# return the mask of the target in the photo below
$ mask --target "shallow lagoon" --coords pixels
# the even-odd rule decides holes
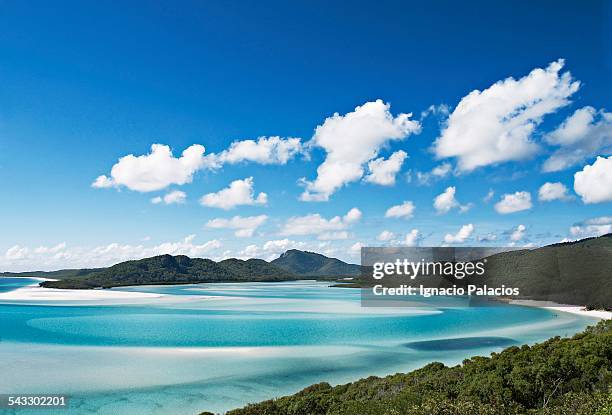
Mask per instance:
[[[329,288],[327,283],[301,281],[289,283],[206,284],[198,285],[129,287],[115,290],[155,293],[160,297],[135,300],[130,303],[63,301],[6,301],[0,304],[0,373],[12,375],[0,377],[0,393],[64,393],[71,396],[69,414],[196,414],[203,410],[222,411],[251,402],[295,392],[310,384],[325,381],[336,384],[371,375],[383,375],[413,369],[435,360],[453,365],[474,354],[486,355],[513,344],[533,343],[557,335],[568,336],[595,322],[592,318],[541,309],[500,304],[490,307],[451,308],[435,306],[420,308],[361,308],[359,289]],[[0,293],[35,281],[23,279],[0,279]]]

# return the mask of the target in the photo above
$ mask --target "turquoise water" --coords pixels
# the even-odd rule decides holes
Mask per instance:
[[[485,355],[513,344],[533,343],[557,335],[571,335],[596,321],[589,318],[535,308],[499,304],[488,307],[361,308],[359,289],[329,288],[326,283],[303,281],[290,283],[207,284],[203,285],[128,287],[119,290],[160,294],[157,298],[140,299],[121,304],[105,301],[0,301],[0,372],[11,376],[0,376],[0,393],[62,393],[71,396],[69,414],[196,414],[205,410],[219,412],[253,402],[295,392],[310,384],[325,381],[336,384],[371,375],[383,375],[414,369],[434,360],[455,365],[471,355]],[[36,282],[28,279],[0,278],[0,293]]]

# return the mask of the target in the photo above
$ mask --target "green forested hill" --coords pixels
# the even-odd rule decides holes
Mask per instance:
[[[513,250],[498,253],[484,258],[487,262],[485,275],[462,279],[457,279],[452,277],[436,278],[429,281],[422,279],[419,283],[447,287],[455,285],[465,287],[470,283],[478,286],[497,287],[505,286],[520,289],[520,294],[512,299],[528,299],[554,302],[559,304],[580,305],[590,308],[612,310],[612,233],[595,238],[589,238],[572,242],[559,243],[537,248]],[[350,286],[357,287],[368,287],[381,283],[365,274],[356,279]],[[385,284],[389,286],[402,284],[407,281],[401,278],[385,279]]]
[[[297,275],[306,276],[356,276],[360,275],[360,265],[349,264],[335,258],[330,258],[317,253],[292,249],[285,252],[278,258],[270,262],[279,267],[289,271]]]
[[[76,288],[81,289],[133,285],[156,284],[178,284],[187,283],[243,281],[279,281],[294,280],[305,277],[332,278],[359,274],[359,266],[345,263],[337,259],[314,253],[295,250],[289,250],[271,263],[260,259],[243,260],[232,258],[218,262],[208,259],[164,255],[138,260],[128,261],[106,268],[87,270],[64,270],[47,273],[38,272],[28,273],[20,273],[21,276],[38,276],[57,279],[60,281],[47,281],[40,284],[45,287],[56,288]]]
[[[509,251],[488,257],[487,276],[486,283],[493,286],[510,285],[521,289],[521,294],[533,299],[553,301],[558,303],[584,305],[593,308],[612,309],[612,233],[596,238],[590,238],[575,242],[561,243],[530,250]]]
[[[102,270],[77,278],[71,277],[57,281],[46,281],[40,284],[45,287],[56,288],[89,288],[152,284],[176,284],[210,282],[237,281],[280,281],[298,279],[295,275],[262,260],[250,259],[246,261],[235,259],[216,262],[209,259],[193,258],[182,256],[161,255],[155,257],[123,262]]]
[[[612,415],[612,321],[603,321],[572,338],[555,338],[533,346],[511,347],[487,357],[473,357],[454,367],[447,367],[440,363],[434,363],[406,374],[396,374],[383,378],[373,377],[334,387],[326,383],[313,385],[294,395],[247,406],[230,412],[226,415],[508,415],[512,414],[571,415]]]
[[[120,263],[108,268],[21,273],[17,274],[6,273],[5,276],[37,276],[57,279],[61,281],[45,282],[44,286],[58,288],[90,288],[129,285],[237,281],[277,281],[304,278],[332,279],[345,276],[356,277],[354,286],[369,286],[374,282],[361,278],[359,266],[311,252],[289,250],[271,262],[258,259],[241,260],[231,259],[217,262],[207,259],[165,255]],[[518,250],[501,253],[488,257],[486,284],[494,287],[504,285],[520,288],[522,297],[599,308],[612,309],[612,234],[591,238],[575,242],[561,243],[539,248]]]

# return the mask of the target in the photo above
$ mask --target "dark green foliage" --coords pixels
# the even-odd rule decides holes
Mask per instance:
[[[440,279],[431,280],[432,286],[445,286],[475,284],[479,286],[498,287],[504,286],[520,289],[520,295],[517,299],[529,299],[556,302],[560,304],[581,305],[591,309],[603,309],[612,310],[612,233],[596,238],[589,238],[578,241],[555,244],[539,248],[508,251],[492,255],[487,257],[486,275],[482,277],[467,278],[462,280],[452,279],[440,282]],[[371,272],[364,268],[364,274],[351,283],[341,285],[345,287],[368,287],[381,282],[367,277]],[[390,286],[407,283],[403,278],[386,280],[385,285]],[[427,280],[419,282],[427,285]]]
[[[515,414],[568,415],[612,415],[612,321],[604,321],[571,338],[555,338],[533,346],[511,347],[489,357],[473,357],[454,367],[447,367],[440,363],[433,363],[407,374],[395,374],[384,378],[372,377],[348,384],[331,387],[327,382],[311,386],[294,395],[247,406],[241,409],[230,411],[227,415],[511,415]]]
[[[72,278],[63,279],[58,281],[44,281],[41,286],[53,288],[63,288],[84,289],[101,287],[106,288],[118,286],[154,284],[180,284],[210,282],[246,281],[275,281],[294,280],[298,277],[263,260],[250,259],[246,261],[235,259],[224,260],[218,263],[209,259],[193,258],[181,256],[162,255],[141,260],[127,261],[78,279]]]
[[[44,281],[41,286],[52,288],[86,289],[97,288],[107,288],[119,286],[155,284],[179,284],[211,282],[283,281],[300,279],[306,276],[329,280],[334,280],[339,277],[359,274],[359,266],[345,263],[335,258],[329,258],[319,254],[294,250],[290,250],[271,262],[258,259],[241,260],[233,258],[217,262],[207,259],[165,255],[120,263],[108,268],[68,270],[48,272],[36,271],[32,272],[0,274],[0,276],[26,276],[51,278],[59,281]]]
[[[486,283],[495,286],[505,285],[520,288],[522,295],[538,300],[546,300],[564,304],[585,305],[590,308],[599,309],[612,309],[612,233],[598,238],[590,238],[575,242],[550,245],[539,249],[512,251],[489,256],[487,270],[488,278]]]
[[[320,254],[292,249],[285,252],[278,258],[272,261],[271,263],[281,268],[301,276],[356,276],[360,275],[360,265],[349,264],[335,258],[330,258]]]

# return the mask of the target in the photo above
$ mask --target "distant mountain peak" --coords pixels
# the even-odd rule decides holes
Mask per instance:
[[[360,269],[359,265],[346,263],[336,258],[331,258],[321,254],[313,252],[291,249],[286,251],[271,263],[296,275],[313,277],[322,276],[356,276],[360,274]]]

